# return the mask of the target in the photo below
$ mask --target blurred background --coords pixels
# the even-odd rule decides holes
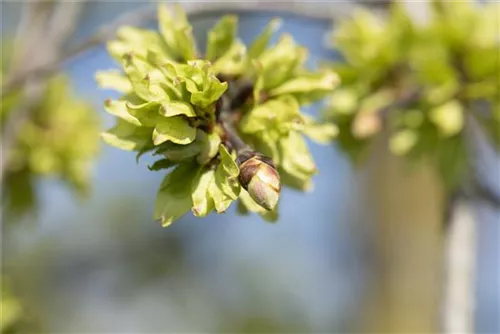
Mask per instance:
[[[164,172],[151,172],[145,167],[154,160],[147,156],[136,164],[134,154],[100,144],[100,152],[93,168],[90,195],[85,199],[76,198],[59,180],[43,179],[36,183],[36,192],[40,200],[37,211],[17,221],[2,219],[2,275],[8,276],[9,291],[20,301],[22,323],[5,331],[32,333],[158,333],[162,332],[305,333],[385,332],[424,333],[435,331],[439,306],[442,251],[442,193],[435,176],[424,166],[409,171],[381,145],[365,168],[355,168],[335,146],[320,146],[311,142],[310,147],[320,172],[315,178],[313,193],[302,193],[287,189],[283,191],[278,224],[265,223],[256,215],[238,216],[233,207],[225,214],[196,219],[190,214],[166,229],[152,220],[153,203]],[[500,304],[500,212],[478,205],[473,209],[478,225],[475,328],[479,333],[498,333]],[[280,16],[285,20],[281,31],[291,33],[298,42],[310,49],[310,65],[315,66],[320,59],[332,59],[336,54],[324,46],[322,38],[334,24],[331,20],[307,18],[279,12],[256,12],[240,14],[240,35],[245,42],[251,41],[272,17]],[[112,92],[98,89],[94,80],[94,71],[117,67],[101,45],[85,53],[65,66],[76,94],[94,105],[105,129],[112,124],[112,118],[103,111],[103,100],[118,97]],[[76,44],[95,33],[96,28],[124,13],[148,5],[136,2],[87,2],[77,30],[68,42]],[[23,4],[15,2],[1,2],[1,27],[2,45],[15,35]],[[191,22],[200,47],[205,44],[206,32],[223,13],[211,12],[191,16]],[[484,146],[488,180],[499,188],[498,159]],[[350,3],[314,3],[333,13],[349,10]],[[147,26],[155,29],[156,23],[151,20]]]

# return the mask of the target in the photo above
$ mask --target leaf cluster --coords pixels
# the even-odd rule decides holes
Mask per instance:
[[[500,52],[498,19],[500,14],[500,6],[496,3],[481,5],[466,1],[457,2],[433,1],[429,7],[429,19],[423,23],[417,23],[410,18],[400,2],[394,2],[387,16],[383,18],[361,9],[335,27],[332,46],[342,54],[342,59],[330,65],[342,78],[343,87],[331,95],[326,115],[339,129],[338,144],[352,159],[359,161],[382,129],[386,129],[389,134],[388,146],[393,154],[403,156],[409,159],[430,161],[440,173],[445,184],[452,188],[457,186],[467,167],[467,153],[465,145],[466,123],[478,122],[493,144],[500,149],[500,96],[498,91],[500,74]]]
[[[22,125],[15,139],[15,144],[9,152],[7,158],[9,162],[6,168],[2,190],[5,195],[3,200],[8,207],[9,212],[15,214],[22,214],[36,207],[37,202],[36,189],[36,180],[41,177],[56,177],[68,185],[81,197],[89,191],[90,181],[91,162],[98,152],[99,142],[97,134],[100,127],[99,117],[95,112],[93,107],[86,102],[75,98],[70,89],[71,85],[68,78],[63,75],[59,75],[48,80],[45,85],[42,99],[30,109],[28,119]],[[13,112],[17,106],[21,104],[22,94],[18,91],[3,97],[0,109],[2,133],[10,117],[14,117]]]
[[[238,148],[233,145],[236,136],[252,149],[271,158],[279,172],[282,184],[301,189],[307,189],[316,170],[303,136],[307,136],[320,142],[327,142],[336,135],[336,127],[330,124],[322,124],[300,111],[301,106],[315,101],[332,92],[338,82],[338,77],[332,70],[312,71],[305,69],[307,51],[286,34],[274,45],[270,46],[270,39],[280,25],[278,20],[272,20],[248,47],[237,36],[237,17],[232,15],[222,17],[208,32],[204,55],[197,50],[190,23],[180,6],[170,7],[161,3],[158,12],[159,30],[155,31],[126,26],[118,30],[117,39],[108,43],[107,50],[120,66],[121,70],[100,71],[96,75],[99,85],[123,93],[119,100],[107,100],[105,110],[116,117],[116,125],[101,135],[105,142],[121,149],[137,152],[137,157],[148,151],[161,158],[149,168],[159,170],[174,168],[165,177],[158,192],[154,217],[166,226],[191,210],[195,216],[204,216],[213,211],[223,213],[234,200],[239,199],[240,212],[258,212],[266,219],[274,220],[278,212],[270,212],[257,205],[239,183]],[[237,129],[232,135],[226,131],[225,122]]]

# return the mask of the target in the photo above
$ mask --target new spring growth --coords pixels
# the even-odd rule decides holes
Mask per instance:
[[[305,66],[307,50],[296,43],[290,35],[285,34],[271,45],[271,38],[280,25],[278,20],[272,20],[252,43],[245,45],[237,35],[237,17],[232,15],[222,17],[207,34],[207,43],[203,51],[197,49],[192,30],[185,14],[179,6],[160,5],[158,13],[159,31],[123,26],[117,33],[117,38],[106,45],[110,54],[122,70],[100,71],[96,76],[101,87],[115,89],[123,94],[119,99],[108,102],[105,106],[106,111],[116,117],[116,125],[102,134],[103,141],[118,148],[137,152],[137,158],[148,152],[159,158],[149,169],[157,171],[168,171],[159,187],[154,207],[154,219],[166,226],[190,211],[199,218],[214,213],[224,213],[235,201],[240,214],[257,213],[267,221],[277,220],[281,185],[303,190],[310,188],[316,168],[304,136],[323,144],[329,143],[337,133],[335,125],[319,122],[302,112],[302,107],[329,95],[338,84],[338,76],[329,69],[308,70]]]
[[[281,186],[279,174],[272,159],[254,150],[242,140],[233,126],[233,115],[237,114],[238,110],[252,95],[253,89],[251,84],[246,83],[242,85],[235,91],[233,100],[225,93],[218,102],[218,117],[223,129],[226,145],[235,150],[237,154],[236,162],[240,170],[238,178],[240,184],[249,194],[252,199],[259,205],[266,210],[270,211],[274,210],[278,202],[280,194]]]
[[[342,88],[331,94],[330,105],[324,114],[338,127],[339,133],[337,140],[339,147],[352,159],[359,162],[370,154],[375,138],[387,138],[388,149],[395,155],[403,157],[412,162],[420,161],[431,164],[449,191],[461,186],[474,159],[467,144],[469,140],[468,122],[472,121],[475,131],[482,131],[481,135],[500,151],[500,106],[498,98],[498,75],[500,71],[498,56],[500,51],[498,18],[500,13],[500,2],[479,5],[476,1],[454,1],[436,0],[429,6],[428,21],[415,23],[400,0],[392,2],[384,19],[369,11],[362,9],[354,10],[352,15],[335,25],[335,32],[332,36],[332,46],[343,56],[331,64],[331,69],[339,73],[343,82]]]

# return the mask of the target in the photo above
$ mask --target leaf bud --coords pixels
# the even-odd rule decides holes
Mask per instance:
[[[259,154],[246,152],[239,155],[238,159],[240,171],[239,177],[239,181],[242,187],[247,190],[249,194],[256,203],[267,210],[270,211],[274,209],[278,202],[281,188],[280,177],[271,159]]]

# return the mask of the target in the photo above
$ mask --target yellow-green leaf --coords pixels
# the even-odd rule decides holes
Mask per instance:
[[[211,61],[213,61],[217,59],[226,53],[230,48],[233,42],[236,37],[237,23],[237,17],[234,15],[226,15],[218,21],[216,25],[208,32],[207,45],[206,58]]]
[[[96,72],[95,77],[98,84],[100,88],[107,89],[112,89],[125,94],[132,92],[133,88],[130,82],[126,76],[121,72],[117,70],[109,70],[107,71],[100,71]]]
[[[188,122],[184,118],[180,116],[173,117],[160,117],[157,122],[155,128],[153,132],[153,141],[156,146],[164,142],[168,141],[172,141],[173,143],[185,145],[191,143],[195,139],[196,135],[196,129],[190,126]]]
[[[160,221],[163,226],[167,226],[188,212],[191,208],[193,203],[191,195],[192,191],[191,185],[200,169],[199,165],[190,163],[186,163],[178,166],[164,178],[157,195],[154,212],[154,219]]]

